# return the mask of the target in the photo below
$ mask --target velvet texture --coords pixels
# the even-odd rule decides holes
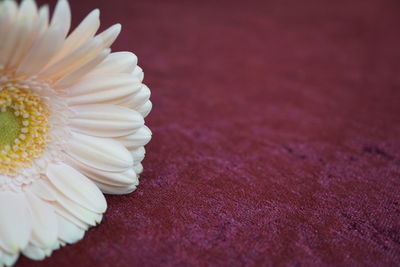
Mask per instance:
[[[90,230],[82,241],[55,252],[52,257],[42,262],[35,262],[22,258],[16,266],[198,266],[213,265],[230,266],[281,265],[397,265],[400,260],[400,2],[395,0],[288,1],[209,1],[70,0],[75,25],[93,8],[100,8],[103,28],[119,21],[123,26],[122,34],[113,47],[114,51],[126,50],[135,52],[145,72],[145,83],[151,88],[154,107],[147,121],[154,138],[148,146],[140,186],[135,193],[124,196],[107,196],[109,207],[101,225]]]

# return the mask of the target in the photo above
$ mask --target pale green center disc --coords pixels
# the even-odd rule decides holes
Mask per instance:
[[[20,131],[21,126],[20,121],[13,113],[12,111],[8,110],[4,111],[6,112],[0,112],[0,148],[1,150],[4,146],[8,145],[12,146],[14,141],[18,136]]]

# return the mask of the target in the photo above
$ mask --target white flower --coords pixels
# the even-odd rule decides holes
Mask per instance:
[[[151,139],[151,132],[144,124],[144,118],[151,111],[150,90],[142,83],[143,73],[135,55],[129,52],[110,53],[110,47],[120,32],[120,25],[115,25],[95,36],[99,26],[99,10],[92,11],[72,33],[67,36],[70,26],[70,9],[66,0],[58,1],[50,23],[48,7],[44,6],[38,9],[34,0],[25,0],[18,6],[14,0],[0,1],[0,266],[12,265],[21,253],[30,258],[38,260],[50,255],[55,248],[81,240],[87,228],[100,222],[106,209],[106,202],[102,193],[121,194],[132,192],[138,184],[138,175],[142,170],[141,162],[145,153],[144,146]]]

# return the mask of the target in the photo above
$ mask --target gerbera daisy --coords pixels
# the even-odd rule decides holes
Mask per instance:
[[[151,132],[144,124],[144,119],[151,109],[150,90],[142,83],[143,73],[135,55],[129,52],[110,53],[109,48],[119,34],[121,27],[118,23],[99,34],[95,35],[99,27],[99,10],[94,10],[68,35],[71,18],[69,5],[66,0],[58,1],[50,23],[48,6],[38,8],[33,0],[25,0],[19,5],[13,0],[0,1],[0,266],[12,265],[21,253],[32,259],[39,260],[51,254],[53,250],[81,239],[88,228],[100,222],[106,209],[106,202],[102,193],[121,194],[132,192],[138,184],[138,175],[142,170],[141,162],[145,155],[144,145],[151,139]]]

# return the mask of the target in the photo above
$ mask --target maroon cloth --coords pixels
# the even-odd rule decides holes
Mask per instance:
[[[126,50],[135,52],[145,72],[145,82],[152,90],[153,111],[146,121],[154,135],[147,149],[141,184],[135,193],[124,196],[107,196],[109,207],[101,225],[90,230],[80,243],[60,249],[43,262],[34,262],[22,257],[17,266],[194,266],[217,265],[228,266],[281,265],[397,265],[400,259],[400,2],[396,0],[288,1],[239,1],[71,0],[75,26],[92,8],[100,7],[103,28],[117,22],[124,24],[122,34],[114,46],[114,51]]]

